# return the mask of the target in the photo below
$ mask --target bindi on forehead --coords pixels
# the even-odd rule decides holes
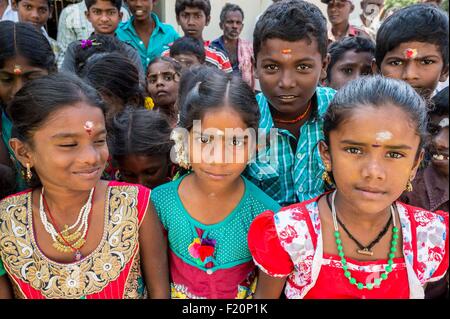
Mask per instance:
[[[83,127],[86,132],[90,137],[93,132],[94,128],[94,122],[92,121],[86,121]]]
[[[408,48],[404,51],[404,55],[405,59],[413,59],[417,58],[418,54],[418,50],[415,48]]]

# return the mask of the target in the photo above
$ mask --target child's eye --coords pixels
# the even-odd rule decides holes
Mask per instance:
[[[202,143],[203,144],[207,144],[211,143],[212,138],[211,137],[211,136],[202,135],[202,136],[198,138],[198,141]]]
[[[395,60],[391,61],[387,64],[394,66],[399,66],[403,64],[403,62],[399,60]]]
[[[0,77],[0,81],[4,83],[9,83],[13,82],[13,77],[2,77],[1,79]]]
[[[70,148],[75,147],[78,145],[75,143],[71,143],[73,144],[62,144],[58,146],[65,148]]]
[[[404,155],[397,152],[389,152],[388,154],[387,152],[387,157],[390,158],[399,159],[404,157]]]
[[[231,142],[232,145],[235,146],[239,147],[244,145],[244,140],[239,138],[234,137]]]
[[[147,176],[151,176],[155,175],[158,171],[157,169],[152,169],[154,170],[146,170],[145,173]]]
[[[164,75],[164,79],[166,82],[170,82],[174,80],[174,75],[172,74],[166,74]]]
[[[300,71],[305,71],[311,69],[311,66],[310,65],[302,64],[301,64],[296,68]]]
[[[278,70],[278,66],[274,64],[269,64],[271,65],[266,65],[264,68],[269,71],[276,71]]]
[[[95,141],[96,144],[102,145],[106,143],[106,140],[104,139],[99,140]]]
[[[147,77],[148,83],[153,84],[157,82],[157,77],[155,76],[149,76]]]
[[[440,132],[441,128],[440,126],[433,123],[429,123],[427,127],[428,132],[433,136],[437,135]]]
[[[427,59],[425,59],[421,61],[421,64],[426,65],[430,65],[436,62],[432,61],[434,60]]]
[[[359,155],[362,154],[362,151],[359,149],[355,147],[349,147],[345,149],[345,151],[351,154],[355,154]]]
[[[343,71],[341,72],[347,75],[351,75],[353,72],[354,71],[350,68],[344,68],[340,70]]]

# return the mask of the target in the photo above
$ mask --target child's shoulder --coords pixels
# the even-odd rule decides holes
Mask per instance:
[[[252,199],[258,202],[263,205],[265,209],[273,211],[275,213],[279,211],[281,207],[274,199],[269,196],[254,184],[243,176],[242,177],[244,181],[248,192]]]
[[[412,223],[419,227],[428,227],[426,226],[434,227],[433,225],[439,224],[444,225],[448,228],[449,220],[449,213],[441,210],[434,211],[430,211],[423,208],[414,206],[401,202],[397,202],[397,207],[400,207],[401,212],[403,208],[403,213],[405,214],[407,219]]]
[[[169,191],[167,190],[177,189],[180,182],[182,178],[181,178],[174,181],[171,181],[158,186],[153,189],[152,192],[153,193],[157,194],[158,193],[163,193]]]
[[[333,98],[336,92],[337,91],[332,88],[323,86],[319,86],[316,88],[316,92],[318,95],[322,95],[324,96]]]
[[[300,221],[304,221],[308,223],[312,220],[317,220],[318,217],[319,219],[318,202],[320,196],[308,200],[283,207],[275,216],[275,221],[279,224],[289,224],[294,223]]]

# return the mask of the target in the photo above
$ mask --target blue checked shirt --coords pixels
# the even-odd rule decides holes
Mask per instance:
[[[326,111],[335,93],[334,89],[323,87],[317,87],[314,97],[318,107],[318,114],[315,110],[310,118],[300,129],[300,134],[295,153],[291,149],[290,139],[296,139],[290,132],[284,129],[278,129],[267,148],[259,151],[256,160],[249,164],[244,175],[282,206],[304,201],[316,197],[325,191],[325,185],[321,178],[324,168],[319,152],[318,144],[323,138],[323,122],[322,117]],[[256,96],[261,114],[259,128],[267,134],[275,128],[266,97],[261,93]]]

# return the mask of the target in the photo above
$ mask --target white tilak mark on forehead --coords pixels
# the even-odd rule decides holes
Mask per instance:
[[[439,122],[439,126],[442,128],[449,127],[449,118],[447,117],[448,118],[444,118]]]
[[[391,132],[387,131],[382,131],[384,132],[378,132],[376,135],[376,141],[379,142],[384,142],[388,140],[392,139],[393,135]]]

